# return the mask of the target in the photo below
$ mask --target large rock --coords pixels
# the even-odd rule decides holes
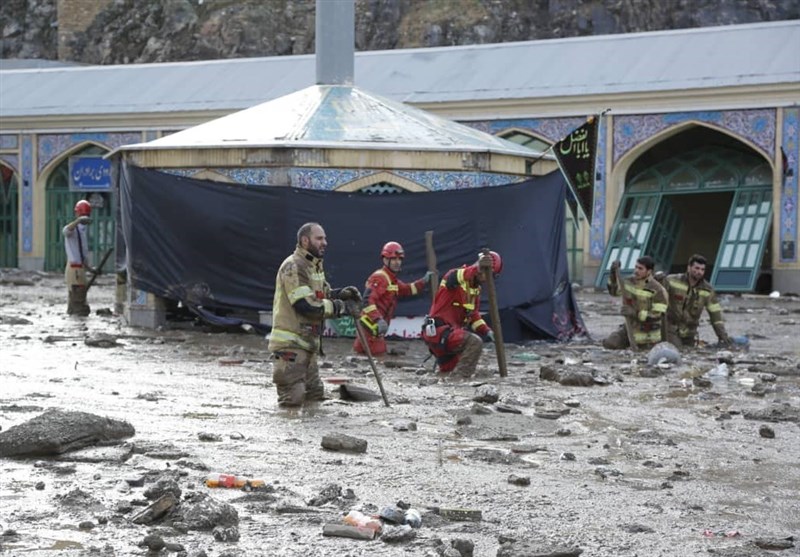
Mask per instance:
[[[205,494],[199,493],[190,501],[183,503],[177,513],[177,518],[182,521],[188,530],[212,530],[218,526],[226,527],[239,525],[238,511],[232,505],[217,500]]]
[[[134,435],[135,431],[132,425],[127,422],[99,416],[84,412],[66,411],[58,409],[49,409],[42,414],[26,422],[12,427],[8,430],[0,433],[0,457],[27,457],[56,455],[94,445],[110,445]]]

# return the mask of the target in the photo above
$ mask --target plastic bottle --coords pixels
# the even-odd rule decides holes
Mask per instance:
[[[207,476],[205,482],[206,486],[212,488],[256,488],[265,486],[265,481],[258,479],[250,479],[233,475],[216,473],[212,473]]]
[[[380,520],[356,510],[351,510],[343,519],[344,523],[356,527],[369,529],[379,533],[382,528],[382,524]]]

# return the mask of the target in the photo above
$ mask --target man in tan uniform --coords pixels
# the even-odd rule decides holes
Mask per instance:
[[[731,341],[725,329],[721,307],[713,288],[704,278],[707,263],[705,257],[696,253],[689,258],[686,273],[668,275],[661,280],[669,295],[669,303],[667,313],[667,340],[679,348],[696,346],[698,341],[698,325],[704,309],[708,312],[711,324],[720,344],[729,345]]]
[[[323,267],[323,258],[327,245],[325,230],[317,223],[306,223],[298,230],[296,250],[282,262],[277,274],[273,306],[273,324],[268,346],[273,358],[273,381],[276,386],[279,406],[300,406],[307,400],[320,400],[324,398],[324,388],[319,377],[317,356],[320,351],[322,330],[325,318],[336,318],[347,313],[358,315],[360,294],[357,288],[350,286],[334,292],[327,283]]]
[[[619,267],[619,261],[614,261],[607,286],[611,296],[622,296],[621,314],[625,317],[625,323],[603,341],[603,346],[608,349],[623,349],[631,346],[634,350],[648,349],[665,338],[664,321],[663,317],[667,309],[667,293],[663,286],[653,278],[654,260],[649,256],[644,256],[637,259],[633,276],[625,279],[618,283],[616,277]]]

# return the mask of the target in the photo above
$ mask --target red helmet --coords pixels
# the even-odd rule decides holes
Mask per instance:
[[[81,200],[76,203],[74,210],[75,214],[79,216],[90,216],[92,210],[92,206],[87,200]]]
[[[384,245],[381,251],[381,256],[388,258],[404,258],[404,250],[401,244],[397,242],[391,241]]]
[[[502,257],[496,252],[490,250],[489,254],[492,259],[492,270],[494,275],[498,275],[501,273],[503,266]],[[479,253],[479,259],[483,254]]]

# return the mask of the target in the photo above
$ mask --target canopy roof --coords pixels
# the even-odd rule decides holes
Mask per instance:
[[[229,148],[310,148],[381,149],[427,151],[488,152],[515,156],[532,157],[535,153],[527,148],[419,109],[381,97],[354,86],[328,85],[316,85],[150,142],[124,146],[120,150],[127,151]]]

